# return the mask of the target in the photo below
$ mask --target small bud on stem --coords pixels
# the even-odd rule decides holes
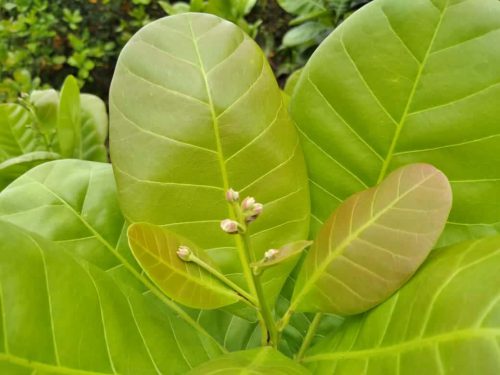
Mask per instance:
[[[279,252],[279,250],[275,249],[270,249],[264,253],[264,261],[269,261],[274,259]]]
[[[233,202],[237,202],[239,199],[239,193],[233,189],[231,187],[226,193],[226,200],[231,203]]]
[[[191,261],[191,259],[192,251],[186,246],[179,246],[178,251],[176,252],[180,259],[181,259],[184,261]]]
[[[239,232],[241,228],[240,227],[239,223],[233,220],[229,219],[225,219],[221,221],[220,226],[223,231],[230,234],[235,234]]]
[[[246,223],[249,223],[255,220],[262,213],[263,209],[263,204],[256,202],[254,198],[252,197],[246,197],[243,201],[241,205],[241,207],[245,220]]]

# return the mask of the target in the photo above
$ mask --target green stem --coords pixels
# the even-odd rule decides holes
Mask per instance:
[[[235,291],[243,297],[243,301],[249,304],[250,306],[255,308],[258,307],[258,302],[255,297],[251,295],[246,291],[233,282],[224,275],[214,268],[193,254],[189,257],[189,260],[195,263],[208,272],[217,278],[222,282]]]
[[[303,341],[298,353],[296,357],[296,360],[300,362],[302,360],[306,350],[307,350],[310,345],[323,316],[323,314],[321,313],[317,313],[314,317]]]
[[[262,285],[260,281],[260,277],[252,272],[252,276],[257,296],[259,303],[261,315],[266,327],[269,334],[269,341],[273,347],[277,348],[278,344],[278,335],[273,315],[266,301]],[[251,249],[249,236],[247,231],[240,234],[243,240],[244,246],[252,263],[256,261],[255,255]]]
[[[294,312],[294,311],[292,308],[292,306],[290,306],[283,316],[279,321],[277,325],[278,332],[282,332],[284,329],[289,323],[289,321]]]

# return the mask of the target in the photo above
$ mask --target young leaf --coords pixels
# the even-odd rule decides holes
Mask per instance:
[[[425,162],[435,165],[449,177],[454,193],[454,206],[439,246],[500,232],[500,205],[500,169],[498,165],[500,102],[500,2],[496,0],[461,1],[441,0],[375,0],[351,16],[326,39],[308,61],[292,98],[291,111],[301,133],[311,184],[313,232],[317,232],[330,213],[352,194],[377,184],[391,171],[408,163]]]
[[[2,338],[0,346],[0,374],[46,373],[55,374],[183,374],[191,368],[221,354],[213,341],[208,341],[166,307],[156,300],[128,288],[113,279],[109,274],[86,262],[75,258],[61,246],[0,220],[0,298],[2,309]]]
[[[413,164],[394,171],[378,186],[356,194],[344,202],[324,224],[307,255],[296,284],[290,310],[328,312],[343,315],[356,314],[367,310],[383,301],[396,291],[417,270],[435,244],[445,225],[451,206],[451,189],[445,175],[431,165],[423,164]]]
[[[96,96],[88,94],[80,94],[81,109],[80,120],[81,121],[82,151],[82,159],[105,162],[108,162],[107,152],[105,144],[108,133],[108,116],[105,103],[101,99]]]
[[[311,373],[307,369],[288,358],[279,352],[269,347],[264,347],[245,351],[234,352],[217,358],[201,365],[188,372],[187,375],[208,375],[212,374],[229,375],[258,374],[289,375],[306,375]]]
[[[194,262],[182,260],[177,253],[180,247],[186,247],[193,255],[215,268],[210,258],[192,242],[176,234],[165,228],[145,223],[137,223],[130,226],[128,230],[129,244],[136,258],[149,277],[172,299],[189,307],[204,309],[213,309],[232,304],[238,302],[239,298],[238,294]]]
[[[264,254],[264,258],[257,262],[251,264],[252,269],[256,272],[260,273],[264,269],[281,264],[284,262],[290,261],[294,259],[300,255],[304,250],[306,248],[312,244],[312,241],[307,241],[303,240],[287,244],[278,249],[270,249]]]
[[[60,152],[64,157],[69,158],[73,157],[82,158],[81,124],[80,123],[80,93],[77,81],[73,76],[68,76],[65,80],[61,89],[58,113],[57,130]]]
[[[25,172],[37,165],[52,160],[58,159],[62,156],[56,153],[43,151],[36,151],[32,152],[29,152],[16,157],[13,157],[2,162],[0,162],[0,190]]]
[[[365,314],[347,319],[339,331],[327,338],[307,353],[304,363],[318,374],[348,374],[363,373],[368,375],[408,373],[415,374],[500,374],[500,362],[498,352],[498,345],[500,338],[500,296],[499,292],[500,278],[500,237],[493,237],[472,242],[463,243],[444,249],[434,250],[423,266],[409,282],[386,302]]]
[[[259,260],[267,249],[306,238],[309,225],[309,203],[306,172],[297,133],[290,119],[279,88],[262,51],[244,32],[233,24],[212,15],[192,13],[167,17],[148,24],[129,41],[119,57],[110,92],[110,146],[121,206],[129,222],[148,222],[163,226],[193,241],[206,251],[225,275],[231,275],[244,289],[251,281],[251,271],[242,267],[242,240],[221,231],[219,224],[222,219],[235,217],[225,199],[225,193],[231,186],[243,196],[252,196],[264,204],[264,213],[250,226],[251,246]],[[263,275],[267,296],[271,301],[276,297],[293,263],[277,266],[273,275]]]

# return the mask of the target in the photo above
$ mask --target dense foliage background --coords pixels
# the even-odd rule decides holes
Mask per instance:
[[[43,87],[60,87],[67,74],[75,74],[82,90],[106,98],[115,63],[121,48],[134,33],[144,25],[165,15],[189,11],[207,12],[219,15],[239,25],[255,38],[266,54],[281,83],[292,72],[303,65],[318,44],[351,13],[371,0],[188,0],[175,2],[152,0],[0,0],[0,102],[16,100],[20,93]]]

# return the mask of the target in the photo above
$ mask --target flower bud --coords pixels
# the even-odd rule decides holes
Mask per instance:
[[[190,261],[190,258],[192,254],[192,251],[186,246],[179,246],[178,251],[176,252],[180,259],[184,260],[185,261]]]
[[[237,202],[239,199],[239,193],[233,189],[231,187],[226,193],[226,200],[229,202]]]
[[[252,197],[246,197],[243,201],[241,205],[242,210],[244,211],[248,211],[252,209],[256,202],[254,198]]]
[[[279,252],[279,250],[275,249],[270,249],[264,253],[264,259],[265,261],[269,261],[275,258],[275,257]]]
[[[223,231],[227,233],[232,234],[238,233],[239,229],[239,225],[238,222],[235,221],[230,219],[226,219],[222,221],[221,220],[220,226]]]
[[[263,204],[259,203],[254,203],[252,207],[244,213],[245,215],[245,219],[246,223],[248,223],[252,222],[262,213],[263,209]]]

